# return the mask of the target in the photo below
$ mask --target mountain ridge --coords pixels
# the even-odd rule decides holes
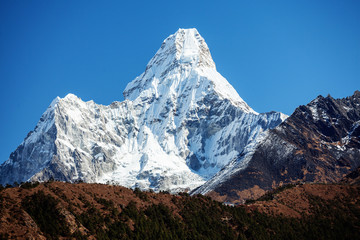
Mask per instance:
[[[232,160],[237,158],[246,146],[256,139],[258,135],[267,129],[277,126],[286,116],[280,113],[274,112],[259,114],[252,110],[241,98],[230,84],[217,72],[209,50],[204,40],[195,29],[179,29],[176,33],[167,38],[147,66],[144,73],[130,82],[124,91],[125,101],[115,102],[107,106],[97,104],[92,101],[84,102],[73,94],[69,94],[64,98],[56,98],[41,118],[35,129],[0,168],[0,184],[31,180],[44,181],[51,179],[73,182],[79,180],[90,182],[110,183],[145,189],[180,191],[198,187]]]
[[[218,172],[216,176],[193,192],[197,193],[208,194],[215,198],[227,201],[241,201],[261,195],[266,191],[283,184],[301,182],[319,182],[328,183],[340,181],[345,175],[354,170],[360,165],[360,136],[359,132],[360,110],[360,96],[359,91],[355,91],[353,95],[342,99],[335,99],[328,95],[327,97],[319,96],[308,104],[300,106],[295,110],[293,114],[277,127],[266,132],[263,136],[250,151],[244,153],[242,161],[235,162]],[[241,166],[245,158],[248,163],[246,168]]]

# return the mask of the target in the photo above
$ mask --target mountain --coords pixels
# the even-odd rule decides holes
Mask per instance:
[[[124,186],[145,189],[180,191],[198,187],[232,161],[239,159],[245,148],[250,148],[259,134],[268,129],[275,127],[288,117],[281,113],[273,112],[259,114],[249,107],[230,84],[217,71],[207,45],[196,29],[179,29],[176,33],[166,38],[160,48],[147,65],[144,73],[128,84],[124,92],[125,102],[114,102],[107,107],[90,101],[86,103],[72,93],[63,98],[56,98],[42,116],[34,130],[30,132],[23,142],[0,167],[0,184],[28,181],[44,181],[54,179],[71,182],[78,181],[119,184]]]
[[[320,96],[305,106],[298,107],[290,117],[274,129],[267,131],[259,137],[253,147],[245,149],[240,158],[231,162],[211,179],[199,188],[194,191],[194,193],[208,194],[218,200],[234,202],[240,202],[244,199],[255,198],[261,195],[266,191],[286,183],[305,182],[313,182],[330,183],[339,181],[348,174],[360,166],[360,92],[356,91],[352,96],[341,99],[334,99],[330,95],[326,97]]]

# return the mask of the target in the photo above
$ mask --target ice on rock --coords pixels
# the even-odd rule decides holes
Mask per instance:
[[[224,77],[219,74],[206,43],[196,29],[179,29],[176,33],[166,38],[154,57],[150,60],[144,72],[128,84],[124,92],[125,101],[112,103],[108,106],[99,105],[91,101],[85,102],[73,94],[68,94],[64,99],[56,98],[44,114],[34,130],[0,168],[0,184],[32,180],[46,180],[50,178],[72,182],[80,179],[86,182],[95,182],[119,184],[129,187],[139,187],[145,189],[180,191],[198,187],[228,164],[240,158],[241,153],[252,144],[260,133],[276,126],[284,120],[285,116],[276,112],[260,114],[251,109]]]

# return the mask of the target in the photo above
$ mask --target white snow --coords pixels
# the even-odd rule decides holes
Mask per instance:
[[[145,189],[179,191],[196,188],[212,177],[221,169],[228,164],[238,160],[241,152],[250,150],[254,145],[254,141],[264,130],[281,122],[287,116],[279,113],[258,114],[247,105],[225,78],[218,73],[207,45],[196,29],[179,29],[176,33],[166,38],[161,47],[147,65],[145,72],[128,84],[124,92],[125,101],[112,103],[108,106],[99,105],[91,101],[85,102],[73,94],[69,94],[65,97],[55,99],[43,116],[44,120],[38,123],[37,128],[24,143],[29,148],[33,147],[29,143],[38,144],[54,126],[57,134],[49,138],[54,147],[46,146],[40,151],[47,152],[47,159],[57,165],[58,169],[67,180],[73,181],[79,178],[87,182],[106,182]],[[48,177],[43,165],[29,169],[34,180],[43,180]],[[24,155],[22,159],[24,166],[31,160],[29,156]],[[242,164],[246,165],[245,157]],[[37,148],[33,154],[38,154]]]

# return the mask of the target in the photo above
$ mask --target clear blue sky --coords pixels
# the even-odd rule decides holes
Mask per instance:
[[[163,40],[178,29],[195,27],[205,39],[209,47],[218,70],[235,88],[243,99],[256,111],[263,112],[274,110],[290,114],[299,105],[307,103],[320,94],[325,95],[329,93],[336,98],[351,95],[356,89],[360,89],[360,1],[343,0],[331,1],[298,0],[270,1],[243,0],[233,1],[106,1],[26,0],[0,0],[0,78],[1,82],[0,95],[0,163],[6,160],[11,152],[20,144],[30,130],[34,128],[41,115],[56,96],[64,97],[68,93],[73,93],[84,99],[107,105],[116,100],[123,100],[122,92],[127,83],[143,72],[147,63],[160,46]]]

